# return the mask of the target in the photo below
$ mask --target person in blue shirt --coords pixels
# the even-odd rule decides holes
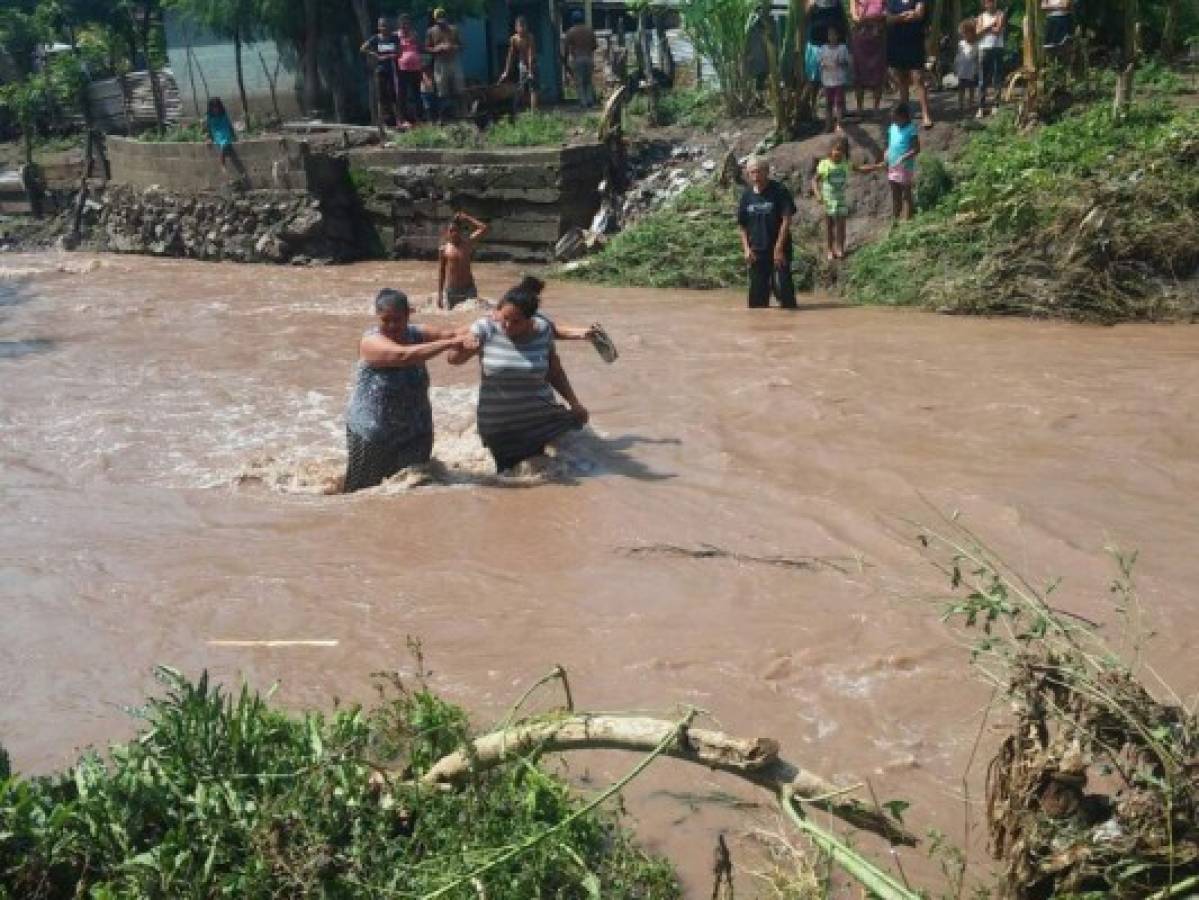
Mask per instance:
[[[873,171],[886,170],[892,196],[894,221],[911,219],[914,214],[914,187],[916,172],[916,158],[921,151],[918,126],[912,121],[911,110],[907,103],[899,102],[893,108],[887,136],[887,144],[883,161],[869,167],[864,167],[861,171]]]
[[[232,147],[236,140],[235,129],[222,101],[219,97],[209,99],[205,123],[205,129],[209,143],[215,147],[218,152],[221,165],[223,169],[227,169],[227,164],[232,155]]]

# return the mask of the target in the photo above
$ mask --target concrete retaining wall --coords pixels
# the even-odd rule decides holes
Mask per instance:
[[[203,143],[144,142],[111,136],[107,139],[107,152],[111,167],[111,182],[141,189],[156,186],[164,190],[183,192],[225,191],[236,175],[243,175],[246,190],[309,190],[309,145],[291,138],[277,138],[241,141],[234,146],[234,159],[227,172],[223,170],[215,149]]]
[[[385,248],[398,257],[435,257],[443,230],[454,212],[461,209],[489,223],[491,232],[476,253],[482,259],[546,260],[551,256],[555,242],[573,227],[587,227],[599,206],[598,184],[604,176],[608,150],[601,144],[563,148],[483,150],[362,149],[350,153],[350,167],[368,215]]]
[[[287,138],[243,141],[235,146],[236,164],[223,171],[215,151],[205,144],[140,142],[111,136],[106,144],[112,173],[92,216],[92,237],[105,249],[122,252],[250,262],[346,261],[378,254],[350,180],[344,156],[312,152],[308,142]]]

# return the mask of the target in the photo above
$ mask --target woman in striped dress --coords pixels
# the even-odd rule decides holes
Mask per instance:
[[[478,432],[494,459],[498,471],[509,469],[527,459],[542,454],[550,441],[587,423],[590,415],[575,395],[555,349],[553,323],[537,314],[544,283],[528,276],[517,286],[506,292],[493,316],[478,319],[471,327],[470,335],[462,349],[452,350],[447,358],[451,364],[461,365],[477,354],[481,359],[482,376],[477,413]],[[555,401],[555,391],[568,403],[568,409]]]

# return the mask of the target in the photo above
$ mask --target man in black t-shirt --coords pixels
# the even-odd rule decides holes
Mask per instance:
[[[769,177],[769,163],[762,157],[752,157],[747,164],[747,173],[750,185],[743,193],[738,205],[737,218],[749,274],[748,307],[753,308],[767,307],[772,290],[782,308],[797,309],[791,270],[791,251],[790,228],[796,209],[792,197],[786,188]]]
[[[364,42],[359,51],[374,57],[380,123],[397,125],[398,76],[397,72],[398,42],[396,36],[389,28],[386,18],[380,18],[377,23],[377,33]]]

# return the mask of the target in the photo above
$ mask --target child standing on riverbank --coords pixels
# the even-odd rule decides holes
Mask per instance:
[[[957,47],[954,66],[955,75],[957,79],[957,89],[959,105],[959,112],[965,113],[968,99],[970,107],[974,106],[976,89],[979,83],[980,65],[980,53],[975,20],[967,19],[960,24],[959,33],[960,38]]]
[[[914,214],[914,187],[916,172],[916,158],[920,152],[919,129],[912,120],[910,106],[905,102],[899,102],[893,108],[887,136],[887,145],[883,161],[869,167],[862,167],[861,171],[878,171],[886,168],[893,204],[893,221],[910,220]]]
[[[831,261],[844,258],[846,251],[846,230],[849,211],[848,190],[850,171],[873,171],[873,166],[852,166],[849,160],[849,142],[844,136],[838,136],[832,140],[827,156],[818,163],[811,185],[813,194],[824,206],[827,240],[827,259]]]
[[[458,304],[479,297],[471,267],[475,245],[489,230],[486,224],[464,212],[457,212],[446,229],[444,240],[439,252],[439,274],[437,304],[439,308],[451,309]],[[474,230],[466,234],[468,226]]]
[[[820,50],[820,73],[821,83],[826,97],[827,111],[826,130],[830,132],[839,127],[846,111],[846,87],[850,82],[850,56],[839,30],[835,27],[829,27],[827,42]]]

